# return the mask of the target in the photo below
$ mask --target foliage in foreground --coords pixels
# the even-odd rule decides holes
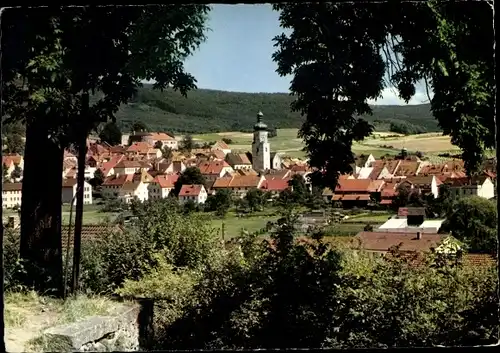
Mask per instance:
[[[158,299],[155,306],[156,341],[159,349],[299,348],[322,347],[346,348],[489,344],[498,340],[498,315],[497,274],[494,269],[471,268],[441,259],[439,253],[417,262],[404,256],[395,248],[388,259],[364,252],[327,245],[318,232],[307,239],[297,238],[293,213],[286,213],[273,225],[270,239],[258,241],[257,234],[244,234],[224,247],[203,221],[191,214],[186,216],[173,200],[133,204],[132,211],[139,218],[125,234],[110,235],[107,240],[84,249],[83,282],[91,292],[114,292],[126,297],[150,297]]]

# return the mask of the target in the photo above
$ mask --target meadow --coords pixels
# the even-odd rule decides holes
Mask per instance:
[[[376,132],[373,135],[362,141],[353,143],[353,151],[357,154],[372,154],[377,158],[387,154],[394,155],[400,153],[401,149],[405,148],[410,152],[422,152],[425,156],[434,157],[442,153],[455,153],[459,152],[458,147],[452,145],[449,136],[444,136],[439,133],[430,133],[414,135],[404,135],[392,133]],[[302,150],[304,146],[302,139],[297,137],[298,129],[277,129],[277,136],[269,139],[272,151],[282,153],[286,156],[297,158],[304,158],[305,154]],[[224,132],[220,133],[198,134],[192,136],[196,141],[211,142],[227,138],[232,140],[232,143],[228,145],[235,151],[243,152],[250,151],[253,136],[251,133],[237,132]]]

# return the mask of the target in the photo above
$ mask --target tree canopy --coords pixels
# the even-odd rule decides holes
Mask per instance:
[[[284,33],[274,38],[277,49],[273,56],[278,66],[277,72],[282,76],[293,75],[290,89],[295,98],[290,108],[306,117],[299,134],[305,141],[311,165],[324,171],[323,175],[331,186],[336,185],[339,173],[349,172],[353,161],[352,142],[368,136],[374,128],[359,116],[373,113],[366,100],[378,98],[386,86],[397,86],[400,97],[407,101],[414,95],[417,82],[424,80],[432,89],[431,109],[444,132],[452,136],[452,142],[462,149],[462,155],[469,173],[476,170],[486,148],[494,148],[494,115],[493,34],[491,6],[486,2],[431,1],[427,2],[388,1],[384,2],[356,4],[348,3],[287,3],[272,5],[280,14],[280,25],[291,32]]]
[[[163,89],[170,87],[184,95],[195,86],[195,78],[184,71],[183,62],[204,39],[204,24],[209,7],[205,5],[163,5],[135,7],[55,7],[39,9],[10,9],[2,14],[2,52],[10,52],[2,60],[2,103],[5,108],[2,119],[26,122],[26,145],[21,222],[22,226],[21,251],[24,257],[34,260],[40,268],[52,267],[57,282],[61,276],[60,222],[61,218],[60,200],[57,196],[61,194],[63,148],[75,143],[82,150],[86,147],[84,141],[88,133],[100,123],[112,119],[120,105],[132,98],[142,79],[155,80],[154,88]],[[88,112],[83,111],[90,92],[94,94]],[[42,148],[46,155],[42,162],[35,154]],[[38,174],[40,168],[48,170],[41,181]],[[43,276],[35,275],[42,285],[48,285]],[[47,186],[41,191],[37,191],[40,182]]]
[[[104,125],[104,126],[99,135],[101,142],[105,142],[112,146],[118,145],[121,144],[122,134],[121,130],[120,129],[115,122],[109,122]]]

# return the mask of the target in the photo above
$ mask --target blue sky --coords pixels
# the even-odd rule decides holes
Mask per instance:
[[[186,70],[195,76],[198,82],[197,87],[202,88],[241,92],[288,92],[291,77],[280,77],[275,71],[277,67],[271,57],[274,50],[272,38],[282,32],[278,20],[278,12],[273,11],[270,4],[244,4],[232,5],[214,4],[209,15],[207,39],[191,57],[186,60],[185,64]],[[370,101],[371,104],[393,104],[402,105],[406,103],[398,99],[394,89],[386,88],[383,93],[383,97],[375,101]],[[428,102],[424,90],[420,89],[409,104],[420,104]]]

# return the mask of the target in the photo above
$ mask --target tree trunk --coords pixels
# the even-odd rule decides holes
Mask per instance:
[[[0,261],[0,267],[3,271],[4,267],[4,233],[3,218],[0,224],[0,234],[1,232],[0,247],[1,254]],[[0,289],[1,295],[0,302],[1,307],[0,310],[0,322],[4,323],[4,286],[3,275],[2,280],[0,284]],[[4,338],[5,332],[4,325],[0,325],[0,335],[1,339],[0,344],[0,351],[5,351],[5,342]],[[3,209],[3,198],[0,201],[0,208]],[[0,148],[0,157],[2,157],[2,148]],[[1,130],[2,124],[0,120],[0,132]],[[0,145],[4,145],[1,143],[0,141]]]
[[[79,288],[80,260],[81,256],[81,237],[83,217],[84,189],[84,178],[86,159],[87,147],[86,143],[88,134],[86,128],[82,126],[82,128],[78,131],[79,135],[77,143],[78,154],[77,189],[75,223],[74,244],[72,289],[72,293],[75,294]],[[82,96],[81,121],[85,121],[88,117],[87,117],[89,106],[89,95],[86,91]]]
[[[24,160],[24,176],[22,188],[21,219],[21,238],[20,255],[23,260],[27,261],[26,285],[33,286],[37,290],[43,292],[51,292],[58,297],[63,295],[61,229],[61,201],[63,162],[64,150],[49,138],[48,132],[43,123],[37,119],[32,123],[28,124],[26,128],[26,144]]]

